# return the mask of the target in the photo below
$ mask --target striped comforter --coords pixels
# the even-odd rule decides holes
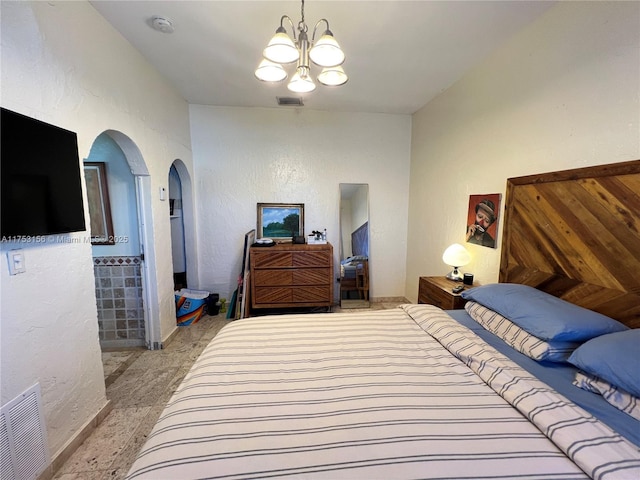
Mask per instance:
[[[585,478],[609,479],[640,478],[640,458],[637,448],[504,357],[437,307],[407,304],[401,308],[376,312],[264,317],[244,319],[227,325],[204,351],[166,407],[128,475],[127,479],[233,479],[256,478],[394,479],[409,478],[448,479],[517,478],[563,480]]]

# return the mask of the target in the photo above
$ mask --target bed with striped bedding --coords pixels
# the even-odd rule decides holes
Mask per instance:
[[[440,309],[427,305],[406,305],[400,308],[373,312],[278,316],[244,319],[225,326],[204,351],[166,407],[126,478],[131,479],[233,479],[256,478],[392,479],[413,478],[448,479],[516,478],[539,479],[640,479],[640,458],[636,447],[509,360]]]

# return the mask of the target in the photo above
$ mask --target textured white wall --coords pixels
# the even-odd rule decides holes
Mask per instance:
[[[305,233],[326,228],[329,242],[334,246],[334,260],[337,269],[339,250],[339,183],[369,183],[371,239],[371,296],[404,296],[411,117],[403,115],[333,113],[300,109],[263,109],[192,106],[190,107],[193,153],[196,172],[196,195],[198,199],[198,242],[200,265],[200,288],[219,293],[228,298],[235,288],[239,273],[245,232],[256,228],[257,202],[305,203]]]
[[[463,243],[469,194],[505,193],[506,179],[510,177],[631,160],[640,158],[640,2],[560,2],[452,87],[415,114],[413,122],[407,273],[407,297],[416,301],[418,278],[422,275],[444,275],[448,269],[440,259],[444,249],[453,242]],[[482,284],[498,280],[500,250],[466,244],[472,255],[472,263],[461,270],[474,273]]]
[[[158,187],[167,185],[169,167],[175,158],[181,158],[191,169],[191,159],[187,104],[109,24],[86,2],[1,2],[2,88],[2,106],[76,132],[78,136],[80,159],[87,157],[94,139],[103,131],[111,129],[122,132],[135,142],[147,163],[153,195],[151,208],[154,220],[154,248],[156,256],[158,303],[156,309],[164,338],[176,327],[173,291],[168,205],[157,198]],[[1,402],[5,403],[36,382],[41,384],[50,450],[55,454],[89,420],[105,405],[106,399],[99,343],[90,243],[56,243],[52,240],[43,245],[3,244],[0,264]],[[27,273],[9,277],[5,250],[23,247]],[[85,232],[69,235],[71,239],[84,239]]]

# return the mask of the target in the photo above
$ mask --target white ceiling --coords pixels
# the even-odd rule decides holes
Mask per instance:
[[[321,85],[313,92],[302,96],[306,107],[320,110],[412,114],[458,80],[493,50],[552,6],[552,1],[406,1],[306,0],[305,5],[305,20],[311,32],[319,18],[325,18],[347,57],[343,66],[349,77],[348,83],[341,87],[328,88]],[[183,1],[151,0],[135,1],[97,0],[90,2],[149,62],[171,82],[189,103],[220,106],[277,107],[276,97],[296,96],[287,90],[285,82],[273,85],[260,82],[253,76],[262,51],[280,23],[280,17],[286,13],[296,24],[301,18],[299,1],[253,1],[233,0]],[[159,32],[149,27],[149,19],[155,15],[165,16],[172,21],[175,31],[169,35]]]

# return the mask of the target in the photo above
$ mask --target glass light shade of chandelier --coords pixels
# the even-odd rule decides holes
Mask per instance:
[[[260,81],[277,82],[287,78],[287,74],[283,66],[297,61],[296,71],[288,85],[288,89],[297,93],[307,93],[315,90],[316,85],[311,76],[310,61],[324,68],[317,78],[320,83],[329,86],[341,86],[349,79],[341,66],[346,57],[329,29],[329,22],[325,19],[320,19],[314,27],[311,43],[307,35],[308,29],[304,17],[304,0],[301,0],[302,6],[301,11],[302,19],[298,24],[298,37],[292,19],[286,15],[281,16],[281,24],[263,52],[263,59],[256,70],[255,75]],[[318,41],[314,43],[316,32],[321,22],[327,25]],[[290,23],[293,35],[293,39],[288,35],[284,25],[285,19]]]
[[[316,86],[312,79],[308,73],[308,68],[300,66],[292,78],[287,87],[291,91],[298,93],[307,93],[311,92],[316,89]]]
[[[340,65],[345,61],[345,55],[338,43],[334,38],[332,34],[328,29],[319,40],[314,44],[309,53],[311,60],[316,64],[323,67],[332,67]]]
[[[256,70],[255,75],[259,80],[267,82],[276,82],[281,81],[287,78],[287,73],[285,69],[280,64],[272,62],[266,59],[263,59]]]
[[[327,86],[338,86],[342,85],[347,82],[348,78],[341,66],[332,67],[324,68],[317,78],[320,83]]]
[[[444,263],[454,268],[453,270],[446,275],[446,278],[456,281],[462,281],[463,277],[458,268],[468,264],[472,258],[469,253],[461,244],[454,243],[445,250],[442,257]]]
[[[298,60],[300,56],[300,52],[283,27],[281,25],[266,47],[263,52],[263,56],[267,59],[275,63],[286,64],[294,62]]]

